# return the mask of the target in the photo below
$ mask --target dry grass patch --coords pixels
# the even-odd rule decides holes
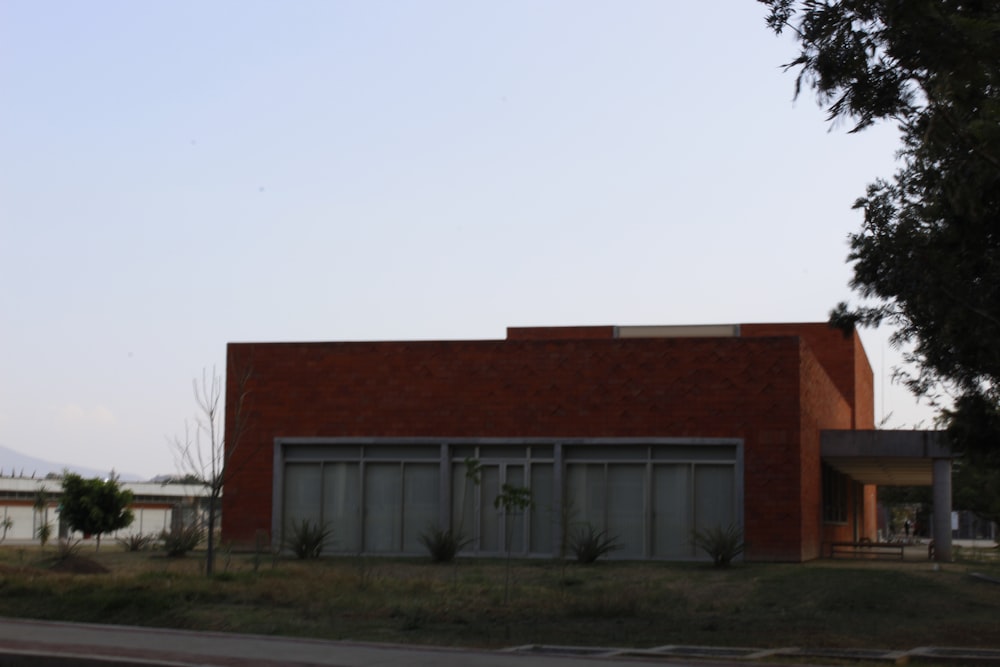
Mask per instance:
[[[0,548],[0,615],[355,640],[496,647],[532,643],[647,647],[665,644],[699,644],[741,646],[846,646],[862,648],[911,648],[920,644],[994,646],[1000,607],[1000,587],[968,577],[969,570],[984,571],[984,565],[951,564],[935,572],[928,563],[859,563],[821,561],[807,564],[740,564],[724,571],[705,564],[607,562],[587,567],[540,561],[514,561],[509,604],[504,604],[504,561],[466,560],[439,566],[424,559],[332,558],[304,561],[286,559],[255,564],[252,555],[234,555],[212,580],[204,577],[201,557],[173,559],[150,553],[108,550],[81,554],[109,570],[108,574],[87,575],[60,573],[45,568],[51,553]]]

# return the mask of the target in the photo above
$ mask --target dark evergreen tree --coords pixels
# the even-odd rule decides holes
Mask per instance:
[[[891,179],[876,180],[854,205],[865,213],[862,229],[851,236],[848,260],[853,266],[852,286],[861,299],[856,303],[840,303],[831,318],[842,326],[890,324],[896,328],[894,342],[906,349],[909,370],[901,375],[910,388],[939,406],[954,448],[963,455],[958,468],[965,493],[957,499],[960,505],[996,517],[1000,496],[1000,171],[1000,0],[759,0],[769,7],[768,26],[778,34],[788,29],[796,35],[801,52],[787,67],[797,70],[796,92],[812,87],[832,120],[847,119],[855,132],[881,120],[897,123],[901,133],[900,168]]]

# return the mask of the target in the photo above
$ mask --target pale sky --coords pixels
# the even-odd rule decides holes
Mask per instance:
[[[356,1],[0,0],[0,445],[48,460],[147,476],[177,471],[168,442],[194,414],[191,381],[207,367],[223,372],[227,341],[504,338],[506,326],[825,321],[836,302],[850,297],[846,237],[862,223],[852,204],[871,180],[892,176],[898,133],[888,126],[851,136],[848,124],[831,128],[809,92],[793,102],[794,75],[779,66],[795,57],[795,44],[766,30],[764,7],[751,0],[707,4],[658,0]],[[888,380],[897,356],[884,344],[885,332],[862,332],[877,381],[876,417],[891,413],[890,427],[929,426],[933,414]]]

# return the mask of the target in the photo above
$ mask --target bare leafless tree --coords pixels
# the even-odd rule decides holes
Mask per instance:
[[[175,436],[171,442],[174,451],[176,464],[182,476],[194,480],[206,488],[209,497],[207,531],[206,574],[212,576],[214,568],[216,516],[224,485],[232,472],[231,462],[246,428],[248,386],[251,375],[249,368],[241,372],[235,384],[230,387],[236,391],[236,396],[231,397],[234,408],[230,414],[231,422],[226,429],[223,397],[223,382],[213,366],[210,376],[207,369],[203,370],[201,379],[192,380],[197,409],[193,426],[187,421],[183,438]]]

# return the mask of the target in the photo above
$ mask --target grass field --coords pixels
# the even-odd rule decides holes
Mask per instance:
[[[0,546],[0,616],[387,642],[499,647],[534,643],[642,647],[670,644],[767,647],[788,646],[904,649],[922,646],[1000,647],[1000,586],[970,575],[975,571],[1000,580],[1000,565],[994,560],[961,561],[935,570],[930,563],[820,561],[804,564],[740,564],[720,570],[701,564],[607,562],[587,567],[542,561],[514,561],[509,603],[504,604],[504,562],[466,559],[451,565],[435,565],[420,559],[330,558],[308,561],[263,559],[255,565],[253,555],[219,556],[218,575],[210,581],[199,573],[204,563],[197,555],[173,560],[153,552],[126,552],[106,543],[99,554],[85,548],[78,553],[90,560],[65,561],[65,572],[53,568],[54,548]],[[106,574],[81,574],[91,560],[106,568]]]

